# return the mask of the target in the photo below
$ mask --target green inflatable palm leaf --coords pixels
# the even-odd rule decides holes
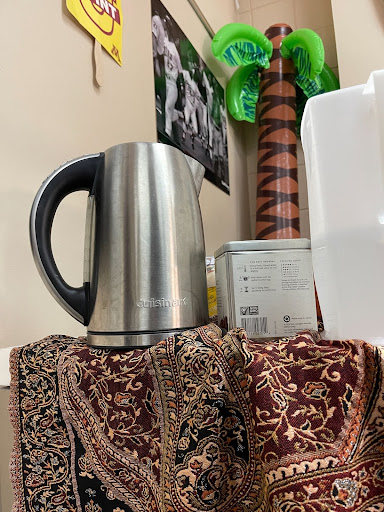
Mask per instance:
[[[295,65],[297,76],[303,79],[307,79],[314,80],[319,75],[323,68],[324,62],[324,48],[320,36],[310,29],[298,29],[285,37],[281,44],[281,54],[283,58],[292,59]]]
[[[312,80],[298,75],[296,77],[296,83],[303,91],[306,97],[309,98],[325,92],[319,76],[315,77],[316,78]]]
[[[255,122],[256,105],[259,97],[259,90],[260,78],[258,68],[253,64],[249,64],[251,65],[239,67],[233,75],[228,83],[226,91],[227,106],[230,113],[237,121],[247,121],[253,123]]]
[[[306,101],[307,103],[308,98],[321,94],[339,89],[340,87],[339,81],[329,66],[325,63],[321,72],[315,80],[304,79],[302,82],[296,79],[296,101],[297,105],[296,112],[296,125],[298,138],[300,136],[301,123]]]
[[[238,23],[231,23],[222,27],[216,34],[212,42],[212,51],[214,56],[220,61],[225,63],[230,66],[234,66],[254,64],[262,68],[269,68],[269,60],[272,56],[273,46],[270,40],[258,30],[246,24]]]
[[[320,79],[325,92],[329,92],[340,89],[340,84],[338,79],[329,66],[324,62],[324,65],[322,70],[319,76]]]
[[[319,75],[313,80],[301,77],[296,77],[296,83],[302,90],[306,98],[310,98],[314,96],[335,90],[339,89],[340,87],[339,81],[333,72],[325,62],[323,68]]]

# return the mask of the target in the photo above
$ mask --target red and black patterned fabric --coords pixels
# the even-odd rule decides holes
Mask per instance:
[[[315,332],[303,332],[291,338],[262,342],[250,341],[243,330],[234,330],[223,336],[221,329],[211,324],[163,341],[147,350],[122,351],[90,348],[83,341],[61,336],[51,336],[39,342],[15,349],[11,355],[12,376],[10,410],[14,429],[15,441],[11,462],[11,474],[15,495],[14,512],[341,512],[384,512],[384,350],[361,341],[324,341]]]

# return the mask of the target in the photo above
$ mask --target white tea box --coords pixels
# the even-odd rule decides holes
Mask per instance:
[[[304,238],[284,240],[259,240],[233,241],[226,243],[215,252],[218,322],[220,326],[229,329],[236,327],[244,328],[250,338],[270,338],[291,336],[300,331],[308,329],[317,329],[317,321],[310,241]]]

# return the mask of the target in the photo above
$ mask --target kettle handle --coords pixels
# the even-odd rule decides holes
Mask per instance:
[[[84,325],[88,325],[89,317],[87,299],[89,282],[77,288],[68,285],[61,276],[54,259],[52,250],[51,237],[52,226],[55,214],[60,203],[70,193],[82,190],[91,191],[95,180],[96,172],[104,158],[104,153],[83,156],[68,162],[59,167],[44,181],[35,198],[32,206],[30,218],[30,239],[33,256],[38,270],[46,286],[56,300],[67,312]]]

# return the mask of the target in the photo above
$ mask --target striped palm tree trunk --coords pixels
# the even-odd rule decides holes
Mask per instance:
[[[297,156],[296,129],[296,100],[294,63],[290,60],[282,58],[280,51],[281,40],[293,30],[286,24],[277,24],[270,27],[265,34],[273,44],[273,53],[270,63],[270,68],[261,72],[259,117],[258,163],[256,213],[256,239],[263,239],[300,238],[298,195]]]

